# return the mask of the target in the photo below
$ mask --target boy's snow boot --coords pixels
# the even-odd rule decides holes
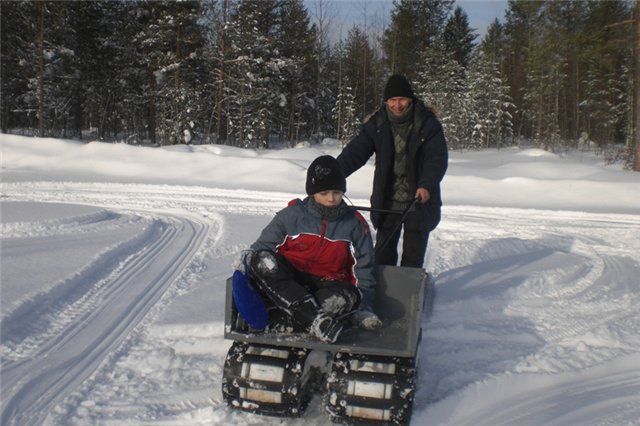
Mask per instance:
[[[360,290],[351,283],[336,281],[321,281],[318,290],[314,291],[314,296],[323,311],[334,317],[339,317],[353,310],[359,305],[361,298]]]
[[[334,343],[337,339],[344,325],[330,316],[323,312],[320,312],[315,318],[309,330],[310,334],[316,337],[320,340],[326,343]]]
[[[343,315],[353,310],[359,303],[359,295],[353,290],[350,291],[346,289],[335,286],[333,288],[326,286],[317,291],[314,295],[323,311],[335,317]]]

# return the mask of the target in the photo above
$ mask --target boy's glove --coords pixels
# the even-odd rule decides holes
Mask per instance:
[[[252,257],[254,253],[252,250],[243,250],[235,261],[233,265],[233,269],[241,272],[246,275],[248,271],[247,270],[248,266],[251,261]]]
[[[362,309],[355,312],[352,319],[353,323],[359,327],[366,330],[375,330],[381,327],[382,323],[376,314],[369,310],[365,309]]]

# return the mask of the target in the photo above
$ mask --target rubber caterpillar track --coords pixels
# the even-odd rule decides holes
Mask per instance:
[[[274,416],[300,416],[304,411],[314,392],[313,370],[304,365],[311,350],[300,348],[291,348],[276,346],[249,344],[241,342],[234,342],[228,353],[225,363],[222,385],[223,397],[229,406],[249,412]]]
[[[327,379],[327,393],[325,399],[325,406],[334,421],[352,424],[408,424],[410,420],[415,390],[415,360],[411,358],[349,354],[340,352],[335,354],[331,370]]]

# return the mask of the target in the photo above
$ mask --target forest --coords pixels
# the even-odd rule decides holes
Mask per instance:
[[[466,12],[452,0],[394,0],[389,16],[374,15],[363,1],[361,19],[338,33],[335,1],[325,0],[52,1],[1,1],[1,97],[0,124],[2,132],[47,137],[160,145],[184,143],[266,148],[279,144],[291,147],[301,141],[319,142],[327,136],[346,142],[382,103],[382,91],[389,74],[403,73],[413,82],[415,94],[436,110],[451,149],[481,149],[530,144],[555,152],[573,148],[600,149],[609,160],[640,171],[637,137],[639,1],[509,1],[504,16],[491,24],[481,39],[471,26]]]

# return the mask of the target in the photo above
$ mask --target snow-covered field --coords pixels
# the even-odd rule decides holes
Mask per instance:
[[[101,425],[330,424],[317,397],[302,419],[277,419],[231,411],[223,404],[220,387],[223,363],[230,342],[223,339],[224,282],[238,253],[252,242],[277,210],[302,193],[306,166],[320,153],[338,154],[335,144],[259,152],[219,146],[150,148],[0,135],[2,161],[1,214],[1,425]],[[640,174],[602,166],[599,159],[582,152],[561,157],[538,150],[509,150],[453,153],[443,189],[445,205],[441,226],[432,234],[426,266],[435,279],[436,291],[433,313],[425,319],[413,425],[531,425],[640,424]],[[367,166],[348,179],[348,194],[355,205],[366,205],[373,169]]]

